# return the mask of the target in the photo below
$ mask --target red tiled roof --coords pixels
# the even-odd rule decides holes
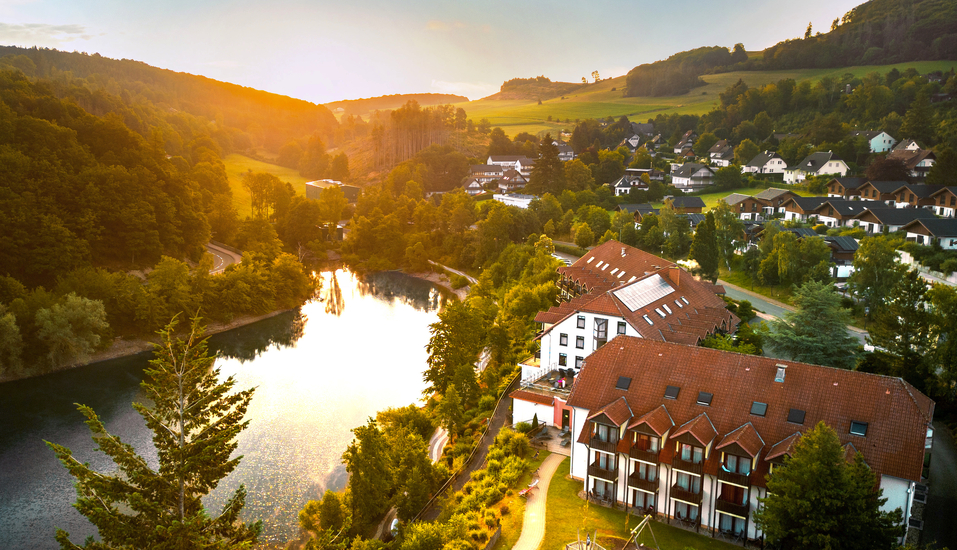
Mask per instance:
[[[848,463],[853,463],[855,459],[856,455],[858,451],[853,444],[849,442],[849,443],[845,444],[843,448],[845,457],[845,461]]]
[[[777,443],[766,453],[764,460],[785,454],[793,441],[793,435],[823,421],[835,429],[843,444],[853,442],[876,473],[919,482],[923,463],[926,430],[933,417],[934,402],[902,379],[885,376],[630,337],[618,337],[590,355],[586,360],[568,400],[568,405],[593,412],[622,397],[622,391],[615,388],[619,376],[631,377],[634,381],[624,395],[635,414],[641,416],[666,404],[673,419],[698,439],[706,441],[711,430],[723,436],[750,422],[764,441]],[[849,434],[851,421],[868,422],[868,436],[861,437]],[[791,408],[806,411],[804,425],[786,422]],[[768,404],[766,416],[751,415],[750,411],[754,400]],[[710,406],[696,404],[699,390],[714,394]],[[682,388],[676,400],[663,398],[667,384]],[[784,383],[774,382],[778,363],[786,366]],[[712,427],[706,428],[699,418],[705,411]],[[717,453],[711,453],[710,461],[716,460]]]
[[[786,455],[790,457],[794,446],[801,436],[801,432],[795,432],[772,446],[769,450],[764,459],[769,461]]]
[[[736,444],[753,458],[758,455],[765,445],[764,441],[758,433],[750,421],[742,426],[725,436],[715,448],[719,450],[730,445]]]
[[[520,389],[512,392],[508,397],[525,401],[537,403],[549,406],[553,405],[554,398],[536,393]]]
[[[667,410],[666,405],[661,406],[643,415],[629,424],[628,429],[632,429],[641,424],[645,424],[660,437],[666,432],[674,426],[674,422]]]
[[[671,436],[673,438],[687,433],[696,439],[702,446],[706,446],[712,442],[717,435],[717,431],[706,413],[702,413],[678,428]]]
[[[621,397],[590,415],[587,420],[591,420],[596,417],[603,414],[613,423],[617,426],[620,426],[632,418],[633,414],[625,398]]]

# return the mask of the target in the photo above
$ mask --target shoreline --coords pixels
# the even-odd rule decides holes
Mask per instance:
[[[427,281],[437,286],[444,288],[456,296],[460,302],[464,302],[467,297],[470,286],[469,284],[459,289],[453,289],[447,275],[433,271],[421,272],[415,272],[401,271],[405,274],[412,277]]]

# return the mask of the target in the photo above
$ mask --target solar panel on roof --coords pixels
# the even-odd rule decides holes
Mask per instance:
[[[630,311],[635,311],[644,307],[652,303],[673,292],[674,288],[658,274],[655,274],[650,277],[634,283],[612,293],[620,300],[621,300]]]

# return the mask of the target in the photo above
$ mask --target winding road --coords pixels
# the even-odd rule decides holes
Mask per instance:
[[[241,262],[242,258],[242,254],[236,251],[231,251],[220,245],[211,242],[206,245],[207,251],[214,256],[214,265],[210,272],[212,274],[217,274],[222,272],[230,265]]]

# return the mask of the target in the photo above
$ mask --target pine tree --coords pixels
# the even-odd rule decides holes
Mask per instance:
[[[901,128],[901,132],[904,138],[912,139],[923,145],[928,145],[933,136],[933,113],[931,107],[929,98],[926,92],[920,91],[917,95],[907,110]]]
[[[698,223],[690,251],[690,258],[695,260],[699,264],[698,272],[703,276],[712,281],[712,283],[716,282],[718,276],[719,254],[716,237],[715,218],[712,212],[708,212],[704,221]]]
[[[758,501],[762,504],[754,512],[755,523],[765,534],[767,541],[776,548],[810,550],[890,550],[898,547],[896,539],[901,535],[902,514],[899,509],[892,512],[883,512],[879,509],[886,501],[882,496],[875,476],[858,452],[852,464],[847,462],[845,452],[835,431],[822,422],[802,436],[795,445],[793,455],[771,473],[767,482],[768,496]]]
[[[564,169],[563,164],[558,155],[558,149],[554,144],[550,134],[546,134],[540,143],[538,159],[532,168],[529,182],[526,188],[527,192],[534,194],[549,192],[556,195],[564,189]]]
[[[159,468],[155,470],[128,444],[108,432],[96,413],[88,407],[79,405],[99,449],[112,459],[120,471],[115,474],[102,474],[76,459],[68,447],[46,442],[75,479],[78,497],[74,507],[97,527],[102,543],[88,539],[82,547],[72,543],[67,532],[57,528],[56,538],[63,549],[160,549],[205,548],[229,549],[252,548],[262,530],[259,522],[248,525],[238,521],[247,494],[242,485],[227,502],[219,515],[210,516],[200,500],[237,467],[242,457],[229,458],[237,446],[236,437],[249,423],[243,420],[254,389],[230,393],[236,382],[232,377],[220,382],[198,317],[193,318],[190,330],[185,339],[173,336],[177,321],[176,317],[159,333],[161,338],[141,386],[152,406],[134,402],[133,407],[145,419],[158,452]]]

